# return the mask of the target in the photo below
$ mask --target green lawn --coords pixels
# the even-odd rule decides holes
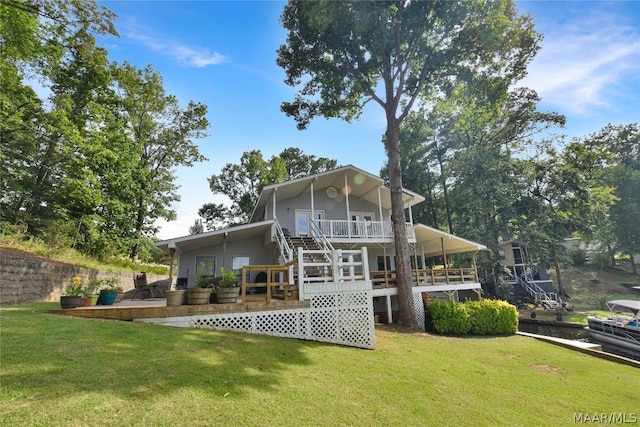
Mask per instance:
[[[614,413],[637,414],[640,409],[639,391],[640,370],[519,336],[495,338],[450,338],[378,330],[376,351],[248,334],[173,328],[138,323],[72,318],[46,313],[57,304],[41,303],[0,308],[0,385],[0,424],[8,426],[133,426],[315,426],[424,426],[428,425],[509,426],[574,425],[574,413]]]

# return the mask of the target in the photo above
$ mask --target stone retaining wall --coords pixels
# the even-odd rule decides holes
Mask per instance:
[[[43,301],[57,301],[67,287],[71,285],[74,275],[83,278],[83,283],[87,284],[90,280],[111,277],[117,277],[127,297],[127,290],[132,295],[134,287],[133,278],[135,272],[125,273],[107,272],[77,267],[69,264],[47,260],[43,258],[25,258],[3,250],[0,254],[0,305],[16,304]],[[166,290],[170,285],[167,275],[156,275],[147,273],[147,280],[149,284],[159,282]]]

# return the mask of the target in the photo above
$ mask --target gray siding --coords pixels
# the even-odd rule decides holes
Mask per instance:
[[[223,263],[223,245],[213,246],[185,252],[180,256],[178,272],[178,277],[188,277],[188,287],[195,287],[197,282],[196,269],[196,257],[207,256],[211,256],[216,257],[216,276],[220,275],[220,268],[232,269],[232,260],[234,256],[249,256],[251,265],[277,264],[277,251],[274,245],[270,244],[265,248],[265,237],[262,235],[247,239],[227,242],[226,249],[226,258]],[[250,280],[255,279],[252,276]]]

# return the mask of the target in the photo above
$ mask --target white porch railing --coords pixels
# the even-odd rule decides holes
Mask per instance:
[[[367,252],[367,248],[364,247],[358,250],[334,250],[327,254],[332,261],[328,262],[324,259],[316,261],[317,257],[304,256],[310,254],[326,252],[324,251],[309,251],[298,247],[297,283],[299,290],[299,298],[304,300],[304,285],[310,283],[335,283],[353,281],[369,281],[369,274]]]
[[[373,221],[361,220],[357,221],[339,220],[315,220],[319,229],[324,236],[329,239],[344,238],[381,239],[393,238],[393,224],[389,221]],[[407,237],[411,238],[415,237],[413,228],[411,224],[406,222]]]

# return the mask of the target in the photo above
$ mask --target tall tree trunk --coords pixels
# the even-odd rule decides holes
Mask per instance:
[[[569,297],[565,290],[562,281],[561,275],[561,271],[556,251],[556,248],[554,244],[550,244],[550,249],[552,260],[556,274],[557,283],[558,287],[558,294],[562,297]]]
[[[391,194],[392,216],[396,256],[396,279],[398,294],[399,314],[398,323],[413,329],[419,329],[413,303],[411,274],[410,270],[409,247],[407,238],[405,214],[402,189],[402,174],[399,144],[399,121],[387,113],[386,145],[388,158],[389,176]]]
[[[138,199],[137,213],[136,217],[135,228],[135,242],[132,248],[131,253],[131,260],[137,260],[139,255],[140,244],[140,240],[142,239],[144,224],[145,216],[145,198],[143,194],[141,194]]]
[[[437,143],[434,137],[434,145],[437,159],[440,171],[440,179],[443,190],[443,194],[445,203],[445,208],[447,220],[449,231],[452,235],[454,232],[452,221],[451,209],[448,194],[448,189],[446,183],[446,177],[444,174],[444,163],[442,159],[440,150]]]
[[[634,275],[638,275],[638,269],[634,259],[634,254],[630,252],[628,254],[630,257],[630,262],[632,269],[632,271]]]

